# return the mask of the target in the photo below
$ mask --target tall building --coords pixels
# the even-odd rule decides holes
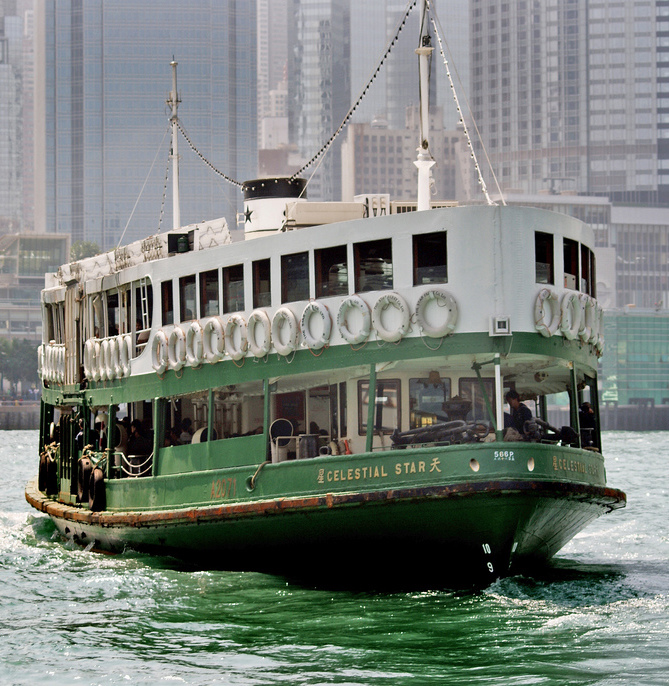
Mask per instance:
[[[165,102],[171,87],[171,60],[176,59],[178,66],[179,116],[195,147],[221,171],[239,182],[257,175],[256,77],[256,3],[245,0],[163,0],[158,4],[150,0],[36,0],[36,33],[43,41],[43,52],[36,64],[36,111],[43,113],[46,131],[36,142],[46,174],[35,192],[45,197],[36,220],[48,232],[70,233],[73,241],[91,241],[108,250],[121,240],[128,242],[171,226],[170,183],[163,217],[162,203],[166,185],[166,166],[169,151],[168,118]],[[236,210],[242,209],[239,189],[220,180],[179,137],[181,217],[182,225],[224,215],[234,228]]]
[[[669,203],[669,99],[669,53],[669,2],[665,0],[490,0],[471,0],[471,100],[475,116],[494,169],[504,190],[515,189],[531,194],[547,188],[609,197],[613,202]]]
[[[289,131],[291,142],[296,143],[302,156],[308,160],[317,153],[343,120],[350,106],[350,0],[293,0],[289,25],[289,43],[291,50],[289,54],[288,83]],[[310,179],[308,193],[310,198],[324,200],[337,200],[341,198],[341,141],[336,141],[327,155],[306,171],[305,175]]]

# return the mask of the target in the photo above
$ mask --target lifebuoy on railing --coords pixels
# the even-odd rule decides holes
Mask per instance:
[[[410,313],[409,308],[405,300],[399,294],[392,292],[381,294],[374,305],[372,312],[372,324],[379,338],[387,342],[396,342],[402,339],[408,330],[410,321]],[[383,322],[383,313],[391,307],[399,312],[399,322],[388,328]]]
[[[307,347],[314,350],[319,350],[329,343],[331,331],[332,323],[329,311],[325,305],[317,301],[311,301],[305,307],[302,314],[300,322],[300,326],[302,337]],[[312,320],[316,320],[316,324],[312,325]]]
[[[186,334],[186,357],[189,365],[193,367],[200,366],[204,360],[203,333],[203,329],[198,320],[191,322]]]
[[[597,301],[590,297],[591,306],[591,334],[587,342],[594,345],[597,342],[599,334],[599,327],[600,323],[599,312],[598,310],[601,308]]]
[[[118,349],[118,342],[116,337],[109,337],[108,339],[107,353],[105,362],[107,371],[107,378],[110,380],[117,378],[117,370],[119,366]]]
[[[38,370],[38,376],[41,380],[43,378],[43,374],[44,352],[44,345],[39,345],[37,350]]]
[[[186,334],[179,326],[175,326],[169,337],[167,350],[168,354],[169,366],[176,371],[182,369],[186,361]]]
[[[602,307],[597,303],[598,333],[597,340],[595,343],[596,354],[600,357],[603,355],[604,347],[604,312]]]
[[[564,294],[560,306],[560,321],[559,328],[563,336],[570,340],[576,339],[581,325],[581,306],[579,296],[576,292],[571,291]]]
[[[239,360],[244,357],[248,348],[247,333],[247,326],[242,316],[238,314],[233,314],[227,320],[224,331],[226,353],[235,361]]]
[[[250,315],[247,326],[247,337],[249,349],[256,358],[264,357],[269,352],[272,343],[271,336],[271,324],[268,314],[262,309],[256,309]],[[259,336],[259,330],[263,331]]]
[[[287,307],[282,307],[277,310],[272,320],[271,329],[272,342],[277,353],[283,356],[287,356],[296,349],[298,341],[298,326],[296,318],[293,312]],[[286,331],[285,335],[282,333]]]
[[[203,331],[203,352],[208,362],[213,363],[220,361],[225,356],[225,340],[224,327],[219,317],[213,317],[206,322]]]
[[[534,313],[535,327],[540,334],[546,337],[552,337],[557,331],[560,319],[560,308],[558,302],[558,297],[555,292],[547,288],[543,288],[538,294],[535,302]]]
[[[119,337],[119,360],[121,375],[123,377],[129,377],[131,373],[132,343],[130,334],[124,334]]]
[[[435,288],[427,291],[420,296],[416,304],[416,319],[419,326],[423,333],[430,337],[439,338],[450,334],[453,330],[457,322],[458,313],[457,304],[453,296],[444,290]],[[428,322],[429,314],[430,309],[439,314],[441,320],[434,323]],[[440,309],[435,309],[434,304]]]
[[[155,333],[152,343],[151,351],[152,359],[152,365],[155,371],[159,374],[163,374],[167,369],[169,360],[168,355],[168,340],[166,334],[161,329]]]
[[[95,340],[90,338],[86,342],[84,348],[83,365],[84,363],[84,375],[89,379],[93,379],[93,370],[95,362]]]
[[[368,305],[362,298],[356,295],[353,295],[346,298],[340,305],[337,316],[337,327],[340,334],[344,340],[350,344],[359,344],[367,340],[369,336],[371,328],[371,313]],[[349,315],[356,321],[349,322]]]
[[[581,303],[581,310],[582,314],[581,319],[581,325],[578,334],[582,341],[587,343],[591,339],[593,331],[592,332],[594,309],[594,301],[587,295],[582,293],[578,296]]]
[[[109,354],[109,338],[102,338],[100,345],[100,351],[97,357],[98,366],[100,373],[100,379],[103,381],[110,379],[107,372],[107,361]]]

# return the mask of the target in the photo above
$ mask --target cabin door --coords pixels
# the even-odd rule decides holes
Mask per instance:
[[[65,311],[64,315],[65,325],[65,384],[72,384],[80,382],[80,373],[81,355],[80,344],[81,340],[80,329],[80,305],[78,297],[79,289],[77,284],[68,285],[65,295]]]

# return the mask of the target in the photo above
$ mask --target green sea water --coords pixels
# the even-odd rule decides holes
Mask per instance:
[[[475,593],[443,589],[382,593],[300,586],[284,578],[259,574],[189,569],[169,559],[133,554],[106,556],[74,547],[60,540],[50,519],[31,510],[22,496],[25,483],[37,473],[36,432],[0,432],[0,463],[4,479],[0,495],[0,681],[1,685],[186,684],[347,684],[501,684],[599,684],[669,684],[669,507],[668,498],[669,432],[604,434],[609,484],[627,491],[629,507],[600,518],[565,548],[551,566],[534,577],[511,577]],[[388,565],[402,550],[388,550]]]

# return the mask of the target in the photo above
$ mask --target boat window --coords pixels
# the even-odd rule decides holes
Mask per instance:
[[[380,240],[354,244],[355,276],[355,292],[364,292],[378,290],[393,289],[392,244],[390,239]]]
[[[188,321],[197,318],[196,305],[196,281],[195,274],[179,278],[180,315],[180,321]]]
[[[205,272],[200,274],[200,316],[204,317],[209,316],[214,316],[219,314],[219,273],[217,269]]]
[[[579,275],[578,263],[579,257],[578,242],[571,239],[563,238],[564,256],[564,287],[575,290],[578,288],[578,273]]]
[[[314,252],[315,262],[316,290],[316,298],[341,295],[348,295],[348,280],[347,247],[343,245],[318,250]]]
[[[424,378],[413,378],[409,380],[410,429],[415,429],[441,422],[449,421],[449,417],[445,408],[445,403],[450,399],[451,391],[451,383],[449,378],[442,379],[437,372],[431,372],[429,376]]]
[[[486,422],[491,420],[478,378],[460,378],[459,383],[459,397],[451,399],[446,405],[450,420],[482,421]],[[483,384],[493,412],[495,407],[494,379],[483,379]]]
[[[290,302],[309,299],[309,273],[308,252],[281,256],[281,294],[282,302]]]
[[[271,305],[270,274],[270,259],[253,261],[253,307],[268,307]]]
[[[129,284],[119,288],[120,312],[119,334],[125,334],[131,331],[131,292]]]
[[[113,293],[107,293],[107,336],[115,336],[119,334],[120,316],[119,292],[115,292]]]
[[[305,391],[293,391],[295,392],[277,393],[274,397],[274,418],[282,418],[290,421],[293,428],[293,435],[298,435],[306,432],[306,414],[305,409],[306,395]]]
[[[536,273],[536,283],[554,284],[554,258],[553,235],[541,232],[535,232],[535,251]]]
[[[243,265],[242,264],[231,266],[223,269],[223,312],[226,313],[241,311],[245,309],[244,302],[244,288]]]
[[[446,231],[438,232],[413,236],[413,255],[414,285],[441,283],[447,283],[447,268]]]
[[[400,427],[400,380],[377,380],[376,387],[374,423],[374,434],[390,434]],[[360,380],[358,384],[358,435],[365,435],[367,430],[367,423],[369,404],[369,380]]]
[[[593,252],[586,246],[582,244],[581,247],[581,291],[593,297],[596,297],[596,290],[595,286],[596,282],[595,269],[595,257]]]
[[[162,324],[163,326],[175,323],[174,322],[173,287],[172,284],[172,280],[161,282],[161,302]]]

